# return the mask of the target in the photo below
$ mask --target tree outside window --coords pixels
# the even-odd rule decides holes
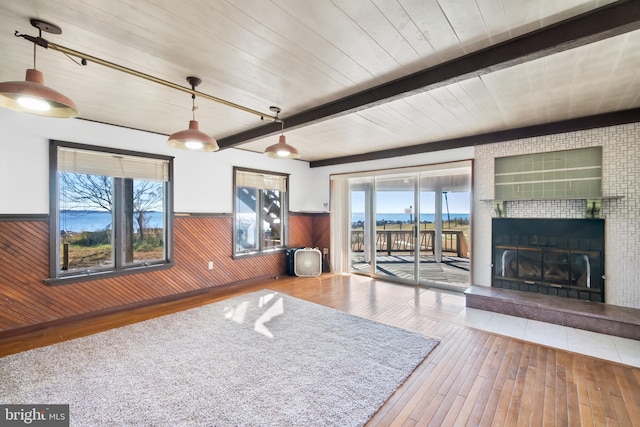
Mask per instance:
[[[129,268],[168,262],[170,252],[167,245],[169,233],[169,178],[170,158],[143,157],[139,152],[134,155],[101,151],[75,144],[52,142],[52,163],[55,167],[52,182],[53,205],[51,218],[58,220],[51,227],[56,250],[52,260],[51,277],[63,277],[73,275],[122,270]]]

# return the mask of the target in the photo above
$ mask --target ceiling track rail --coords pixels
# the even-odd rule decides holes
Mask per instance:
[[[185,87],[163,79],[123,66],[58,44],[53,43],[39,36],[36,37],[25,34],[19,34],[17,30],[14,36],[23,38],[33,43],[38,46],[57,51],[67,55],[81,59],[84,65],[88,61],[115,70],[176,90],[194,95],[258,116],[262,120],[266,118],[276,122],[277,116],[264,113],[205,93],[197,91],[191,88]]]

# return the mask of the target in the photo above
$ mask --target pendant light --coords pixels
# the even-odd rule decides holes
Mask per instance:
[[[32,69],[27,69],[25,81],[0,82],[0,106],[14,110],[43,116],[65,118],[77,117],[79,113],[75,104],[72,100],[58,92],[44,85],[43,73],[36,69],[36,43],[34,43],[33,61],[34,65]],[[54,24],[31,18],[31,24],[39,30],[39,40],[43,31],[55,34],[61,34],[62,30]]]
[[[278,114],[280,113],[281,109],[275,106],[271,106],[270,110],[274,112],[276,117],[275,121],[280,121],[281,125],[281,134],[279,137],[279,142],[270,146],[265,149],[264,153],[268,156],[273,158],[286,159],[295,159],[300,158],[300,154],[298,152],[296,148],[286,143],[286,138],[284,134],[284,121],[278,118]]]
[[[195,93],[192,93],[192,119],[189,123],[189,128],[172,134],[167,142],[171,147],[187,150],[208,152],[217,151],[219,147],[215,139],[204,133],[199,130],[199,125],[195,118],[195,111],[197,108],[195,105]],[[201,83],[201,79],[194,77],[187,77],[187,81],[191,86],[193,91]]]

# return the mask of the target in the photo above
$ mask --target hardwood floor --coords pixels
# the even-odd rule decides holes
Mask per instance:
[[[411,310],[411,304],[425,289],[391,284],[363,277],[326,274],[318,278],[285,277],[233,289],[223,289],[210,294],[85,321],[75,324],[0,341],[0,356],[89,334],[208,303],[243,293],[266,288],[407,329],[414,330],[442,341],[369,421],[368,426],[478,426],[491,425],[520,426],[524,425],[541,426],[640,426],[640,369],[622,365],[481,331],[429,317],[423,310]]]

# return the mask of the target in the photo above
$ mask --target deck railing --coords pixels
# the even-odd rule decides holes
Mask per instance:
[[[386,253],[390,255],[395,252],[406,252],[411,253],[415,250],[414,237],[414,233],[410,230],[376,230],[376,252]],[[468,257],[468,244],[462,230],[442,230],[442,252],[454,253],[460,257]],[[435,230],[420,230],[420,252],[435,252],[434,244]],[[364,252],[364,231],[360,230],[351,230],[351,248],[352,252]]]

